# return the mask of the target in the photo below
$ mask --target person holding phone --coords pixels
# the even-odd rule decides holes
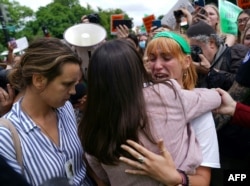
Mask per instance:
[[[156,29],[161,27],[162,25],[161,24],[161,20],[157,19],[159,20],[153,20],[152,23],[152,27],[155,27]]]
[[[117,33],[116,34],[117,38],[124,38],[128,37],[129,33],[130,33],[130,29],[125,25],[118,25],[116,28]]]
[[[204,7],[200,6],[194,6],[196,7],[194,12],[192,14],[192,20],[190,25],[196,23],[201,20],[205,22],[210,25],[223,40],[226,45],[231,46],[235,44],[237,40],[237,39],[233,34],[223,33],[222,33],[220,25],[220,20],[219,11],[216,5],[212,3],[209,4],[206,4]]]
[[[185,33],[185,32],[188,27],[188,26],[192,24],[192,15],[185,7],[183,8],[179,8],[181,9],[176,10],[173,12],[176,22],[174,30],[175,31],[178,33],[183,33],[181,34]],[[186,27],[183,27],[182,22],[183,17],[184,17],[186,21],[186,25],[183,25]]]

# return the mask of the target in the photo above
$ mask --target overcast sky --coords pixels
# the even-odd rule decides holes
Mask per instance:
[[[114,9],[119,8],[126,12],[130,17],[134,18],[134,26],[141,25],[142,25],[142,19],[146,13],[148,15],[153,14],[157,17],[160,15],[165,15],[168,11],[178,0],[123,0],[125,1],[117,0],[80,0],[80,4],[85,7],[86,7],[87,2],[95,10],[97,6],[103,9],[107,9],[111,8]],[[24,5],[29,7],[35,11],[40,7],[42,6],[46,6],[48,4],[52,2],[52,0],[19,0],[17,1],[21,4],[19,5]]]

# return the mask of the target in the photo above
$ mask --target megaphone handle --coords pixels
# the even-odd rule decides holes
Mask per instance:
[[[88,51],[88,56],[90,60],[91,55],[91,51]]]

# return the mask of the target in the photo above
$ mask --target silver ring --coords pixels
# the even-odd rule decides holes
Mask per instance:
[[[142,156],[141,155],[138,159],[138,160],[142,165],[144,162],[144,157]]]

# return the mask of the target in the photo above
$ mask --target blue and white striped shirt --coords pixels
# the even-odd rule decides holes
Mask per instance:
[[[10,112],[5,115],[4,117],[12,121],[16,128],[19,134],[23,154],[24,176],[31,185],[39,185],[49,179],[56,177],[66,177],[65,163],[72,158],[73,162],[74,175],[73,180],[74,185],[81,185],[88,186],[93,184],[90,179],[86,174],[86,168],[83,159],[83,150],[77,132],[76,118],[75,117],[72,105],[68,102],[62,107],[56,109],[58,121],[58,125],[60,144],[58,148],[47,136],[42,133],[40,128],[31,120],[31,118],[24,113],[21,108],[21,99],[16,103],[14,104]],[[0,127],[0,153],[13,168],[17,172],[21,173],[21,168],[16,159],[16,155],[10,131],[4,127]]]

